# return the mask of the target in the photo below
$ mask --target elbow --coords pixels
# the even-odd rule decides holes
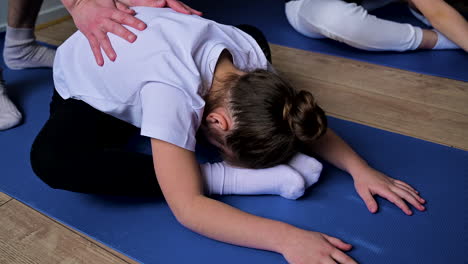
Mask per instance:
[[[200,195],[180,202],[175,206],[171,206],[171,209],[177,221],[183,226],[192,230],[194,229],[194,223],[198,213],[200,212],[197,205],[201,199],[205,198],[206,199],[207,198],[202,195]]]

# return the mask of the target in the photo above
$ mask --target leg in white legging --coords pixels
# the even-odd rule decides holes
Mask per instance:
[[[406,24],[381,19],[369,14],[364,7],[351,3],[347,3],[341,0],[299,0],[297,1],[291,1],[286,4],[286,14],[290,23],[297,31],[306,36],[313,38],[318,38],[327,37],[347,44],[356,48],[373,51],[380,51],[384,50],[393,51],[404,51],[417,49],[420,45],[423,39],[423,32],[421,28]],[[382,5],[373,5],[373,8],[379,7]]]

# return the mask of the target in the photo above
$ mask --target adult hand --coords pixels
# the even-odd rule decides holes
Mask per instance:
[[[142,30],[146,28],[146,24],[137,18],[134,17],[135,13],[129,6],[169,7],[180,13],[201,15],[201,13],[176,0],[123,0],[119,1],[115,0],[61,0],[72,16],[76,26],[86,37],[88,40],[97,63],[101,67],[104,63],[101,47],[111,61],[115,61],[117,56],[113,48],[107,35],[108,31],[132,43],[136,40],[137,36],[122,25],[129,26],[138,30]]]
[[[148,6],[161,8],[164,7],[168,7],[172,9],[177,12],[190,15],[193,14],[201,16],[202,12],[199,11],[192,8],[188,6],[182,2],[177,0],[120,0],[118,1],[128,6]]]
[[[419,196],[419,192],[405,182],[394,179],[370,167],[367,167],[353,175],[355,188],[359,195],[364,201],[370,212],[374,213],[378,211],[378,206],[373,196],[374,195],[378,195],[385,198],[399,207],[404,212],[408,215],[412,215],[412,212],[406,203],[407,202],[414,206],[417,210],[424,211],[425,209],[424,205],[425,200]]]
[[[309,264],[324,263],[329,264],[333,263],[352,264],[357,264],[357,262],[342,252],[350,250],[352,246],[336,238],[321,233],[298,229],[297,231],[288,238],[286,238],[288,242],[282,251],[283,255],[288,262],[292,264],[300,264],[304,263]]]

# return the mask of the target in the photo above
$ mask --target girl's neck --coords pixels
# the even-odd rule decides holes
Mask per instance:
[[[223,50],[219,58],[216,65],[214,73],[211,87],[210,92],[214,91],[218,91],[224,87],[223,80],[225,80],[227,76],[228,76],[232,74],[242,75],[246,73],[236,68],[236,67],[233,63],[233,59],[231,54],[227,50]]]

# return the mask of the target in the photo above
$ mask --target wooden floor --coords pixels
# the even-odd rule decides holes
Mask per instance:
[[[275,67],[293,82],[297,87],[312,91],[319,103],[329,115],[375,127],[461,149],[468,150],[468,83],[424,75],[367,63],[279,46],[272,45],[273,60]],[[0,263],[135,263],[134,261],[78,232],[67,227],[0,192]],[[39,40],[58,46],[76,29],[71,18],[65,18],[58,23],[40,26],[36,32]]]

